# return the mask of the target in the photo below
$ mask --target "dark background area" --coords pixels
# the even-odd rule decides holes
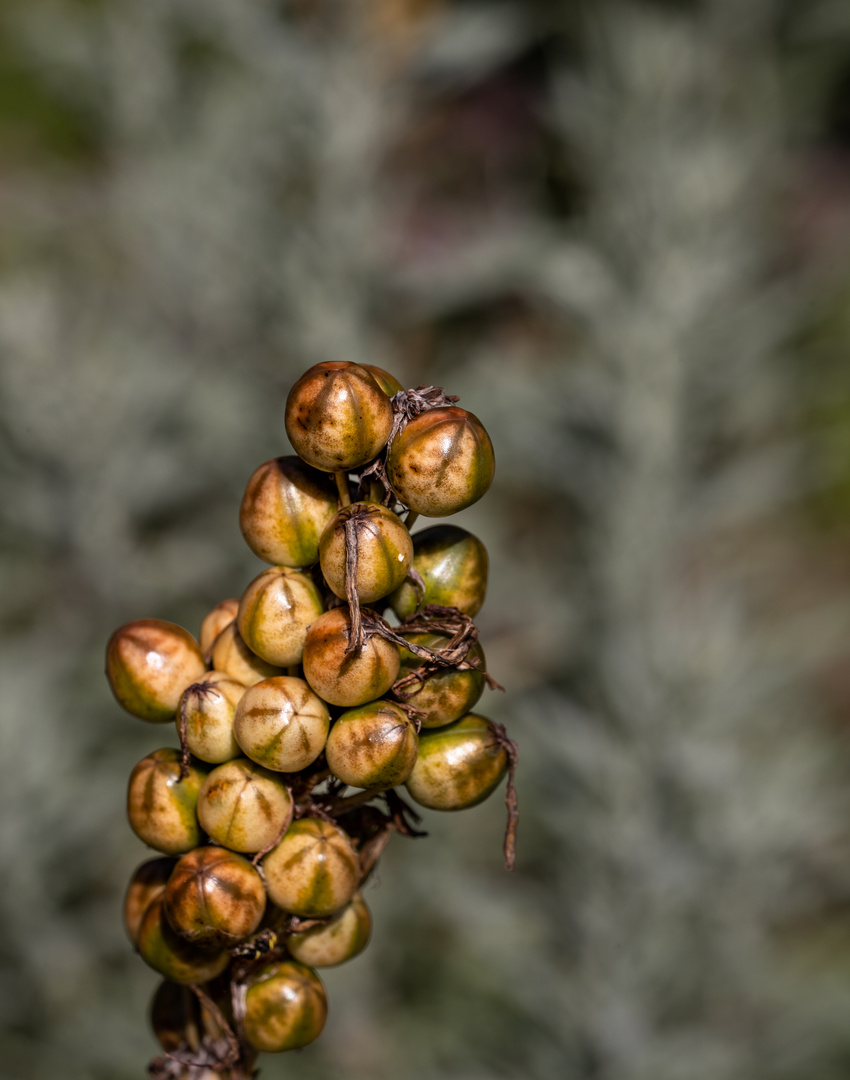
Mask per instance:
[[[367,894],[376,929],[364,956],[325,976],[332,1011],[323,1038],[304,1052],[262,1060],[264,1077],[343,1079],[843,1080],[850,1066],[850,71],[850,7],[839,0],[706,0],[702,3],[257,0],[5,0],[0,13],[0,807],[0,1073],[11,1080],[130,1080],[156,1050],[144,1016],[157,977],[131,952],[119,921],[124,882],[146,853],[123,819],[126,778],[138,758],[177,737],[122,714],[103,680],[103,647],[112,628],[137,616],[173,619],[194,632],[212,604],[240,592],[261,567],[239,537],[238,500],[255,465],[288,449],[282,423],[286,390],[307,366],[326,359],[378,363],[409,385],[442,384],[485,422],[497,450],[497,480],[486,499],[453,520],[479,535],[491,553],[491,590],[479,622],[490,671],[509,689],[481,705],[520,742],[520,852],[514,876],[501,869],[502,795],[463,815],[426,814],[427,840],[394,839]]]

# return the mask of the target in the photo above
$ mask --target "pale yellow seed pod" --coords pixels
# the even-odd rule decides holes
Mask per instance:
[[[263,680],[283,673],[282,669],[265,661],[252,652],[241,636],[234,621],[228,625],[215,641],[212,652],[212,663],[215,670],[228,674],[236,681],[247,687]]]
[[[400,586],[412,566],[413,554],[413,543],[407,528],[393,512],[377,504],[360,502],[341,509],[323,532],[320,542],[320,563],[322,572],[329,587],[338,597],[346,599],[346,523],[352,522],[357,535],[358,555],[355,583],[358,597],[361,603],[368,604],[386,596]]]
[[[328,708],[302,678],[279,676],[258,683],[247,691],[237,707],[234,724],[234,735],[243,752],[256,763],[274,771],[295,772],[302,770],[320,755],[326,743],[330,722]]]
[[[237,623],[240,635],[249,649],[267,663],[282,667],[300,663],[308,626],[324,611],[321,597],[312,579],[305,574],[284,566],[266,569],[248,586],[240,601]]]
[[[240,755],[240,749],[233,732],[234,717],[238,703],[246,691],[246,687],[223,672],[211,671],[185,691],[177,712],[176,723],[179,734],[185,718],[186,742],[191,752],[201,760],[213,764],[223,763]]]
[[[286,948],[297,961],[313,967],[327,967],[336,966],[353,958],[364,950],[371,936],[371,914],[361,895],[357,893],[345,907],[327,923],[292,933],[286,937]]]
[[[256,853],[274,842],[289,816],[291,805],[290,795],[280,777],[247,759],[241,758],[216,767],[208,776],[198,796],[197,815],[202,827],[215,842],[228,849],[243,853]]]
[[[323,917],[334,913],[350,901],[359,885],[360,865],[358,857],[345,833],[336,826],[317,818],[303,818],[292,823],[283,840],[262,859],[268,894],[277,906],[288,913],[306,917]]]
[[[111,688],[118,702],[130,713],[149,722],[167,722],[173,719],[181,696],[186,687],[200,678],[206,670],[200,647],[190,633],[173,623],[155,619],[139,619],[118,628],[111,636],[107,646],[106,673]]]
[[[216,605],[203,620],[201,624],[199,643],[204,656],[209,656],[216,638],[236,617],[238,610],[239,602],[238,598],[229,598]]]

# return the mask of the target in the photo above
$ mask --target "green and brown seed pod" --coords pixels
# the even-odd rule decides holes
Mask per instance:
[[[293,961],[271,961],[263,965],[253,973],[246,995],[243,1028],[245,1039],[256,1050],[272,1053],[301,1048],[316,1039],[323,1029],[327,1015],[327,1000],[323,984],[317,975],[308,967]]]
[[[258,467],[249,479],[240,510],[240,527],[247,544],[258,557],[271,564],[290,567],[309,567],[318,560],[318,546],[321,533],[338,510],[338,498],[336,486],[327,474],[313,469],[295,455],[274,458]]]
[[[152,900],[163,893],[168,880],[176,864],[176,859],[169,857],[160,857],[148,860],[140,865],[134,872],[125,894],[123,910],[124,927],[130,940],[135,946],[142,917]]]
[[[486,595],[489,561],[486,549],[479,539],[467,531],[454,525],[439,524],[418,532],[413,537],[413,567],[421,576],[425,586],[425,597],[420,598],[411,582],[403,582],[388,600],[399,619],[406,619],[419,607],[430,604],[453,607],[474,618],[483,605]]]
[[[305,679],[319,696],[332,705],[350,707],[376,700],[385,694],[398,676],[400,665],[399,647],[378,635],[371,636],[360,649],[346,656],[351,630],[351,617],[347,607],[339,607],[322,614],[310,627],[306,636],[302,661]]]
[[[233,725],[236,706],[246,691],[246,687],[223,672],[209,671],[201,681],[187,688],[182,697],[176,718],[176,724],[179,733],[185,721],[186,744],[191,752],[202,761],[213,764],[220,764],[240,755],[240,750],[233,733]]]
[[[196,814],[199,793],[209,771],[202,763],[194,761],[190,764],[186,775],[181,778],[181,755],[176,749],[163,748],[147,756],[136,765],[131,774],[128,788],[127,811],[131,827],[138,837],[151,847],[168,855],[180,855],[199,845],[203,838]]]
[[[425,732],[421,735],[419,756],[406,784],[408,792],[418,804],[431,809],[449,811],[465,809],[476,805],[488,797],[506,774],[509,762],[506,750],[496,737],[489,721],[481,716],[470,713],[450,725]]]
[[[246,853],[256,853],[274,842],[291,813],[291,799],[286,787],[277,775],[249,760],[240,758],[221,765],[211,771],[200,791],[197,808],[197,815],[202,827],[217,844],[234,851]]]
[[[255,932],[261,921],[266,905],[266,894],[260,874],[248,860],[237,854],[220,847],[206,845],[184,855],[174,868],[163,895],[165,914],[172,928],[185,939],[200,947],[231,947]]]
[[[357,893],[347,905],[327,923],[289,934],[286,939],[286,947],[295,960],[315,968],[337,966],[355,957],[365,949],[371,936],[371,914],[361,895]]]
[[[230,957],[228,951],[203,949],[189,942],[173,930],[165,916],[163,896],[159,896],[150,903],[142,919],[138,934],[137,947],[143,961],[170,981],[183,984],[204,983],[220,974],[227,967]]]
[[[267,663],[282,667],[300,663],[308,626],[325,610],[322,599],[313,581],[308,575],[284,566],[268,568],[251,582],[240,600],[237,622],[239,633],[249,649]]]
[[[434,673],[421,683],[413,682],[398,691],[398,695],[422,714],[420,720],[422,728],[434,728],[443,726],[460,718],[470,711],[481,697],[485,684],[485,657],[480,644],[476,643],[469,649],[467,660],[478,659],[480,666],[477,670],[459,670],[455,668],[444,668]],[[447,634],[408,634],[405,639],[413,644],[423,646],[435,651],[444,650],[451,640]],[[424,662],[408,650],[402,650],[400,679],[419,668]]]
[[[333,774],[346,784],[357,787],[386,790],[402,783],[407,779],[416,762],[419,742],[415,725],[398,705],[381,699],[344,712],[331,728],[326,747],[327,763]]]
[[[236,711],[234,726],[235,737],[243,752],[256,763],[274,771],[285,772],[299,772],[318,758],[325,746],[330,724],[328,708],[302,678],[278,676],[256,684],[246,692]]]
[[[404,389],[401,383],[391,374],[385,370],[375,365],[365,364],[361,366],[369,372],[383,391],[390,399],[397,393]]]
[[[106,656],[106,674],[113,693],[120,704],[131,714],[150,722],[167,722],[173,720],[181,696],[186,687],[200,678],[207,669],[200,648],[191,634],[176,624],[156,619],[141,619],[126,624],[116,630],[108,642]]]
[[[380,388],[371,374],[359,365],[348,362],[325,362],[311,368],[292,386],[287,399],[285,417],[286,432],[297,454],[309,465],[326,472],[336,472],[355,469],[373,459],[385,446],[393,425],[393,411],[387,394]]]
[[[492,483],[495,466],[493,447],[485,428],[474,414],[455,406],[443,406],[423,412],[407,424],[392,441],[387,454],[387,477],[398,498],[413,511],[427,517],[438,517],[451,515],[471,505],[484,495]]]
[[[361,871],[358,857],[346,834],[337,826],[317,818],[302,818],[292,824],[280,843],[265,856],[262,863],[269,897],[281,910],[298,916],[320,918],[333,914],[350,901],[359,885]]]
[[[283,673],[281,668],[265,661],[252,652],[239,633],[235,620],[225,628],[215,641],[212,651],[212,663],[215,670],[228,674],[236,681],[247,687],[255,684],[260,681]]]
[[[238,610],[239,602],[238,598],[228,598],[215,606],[202,621],[199,640],[201,650],[205,658],[209,656],[216,639],[219,635],[236,617]]]
[[[399,518],[393,512],[378,504],[360,502],[341,509],[323,532],[320,542],[320,563],[322,572],[329,587],[338,597],[346,599],[346,562],[348,547],[346,536],[353,526],[357,539],[357,566],[355,578],[356,593],[361,603],[368,604],[384,597],[395,590],[404,580],[412,565],[413,545],[409,532]]]

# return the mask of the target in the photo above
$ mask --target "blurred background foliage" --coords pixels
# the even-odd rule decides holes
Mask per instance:
[[[357,962],[327,974],[332,1016],[319,1044],[263,1065],[264,1077],[434,1080],[553,1076],[589,1080],[840,1080],[850,1067],[850,6],[840,0],[561,0],[255,0],[5,0],[0,11],[0,687],[0,853],[0,1073],[11,1080],[139,1077],[155,1048],[143,1018],[156,978],[129,950],[118,915],[127,875],[146,854],[122,818],[126,777],[138,758],[176,737],[122,715],[102,679],[103,645],[114,626],[138,616],[170,618],[195,631],[209,606],[241,591],[260,568],[238,536],[238,499],[255,465],[287,449],[281,415],[287,387],[309,364],[332,358],[379,363],[409,384],[443,384],[489,427],[500,459],[495,488],[460,519],[492,552],[491,594],[479,620],[491,670],[510,691],[485,703],[520,742],[521,855],[513,878],[500,869],[501,799],[456,818],[427,814],[428,840],[393,842],[367,898],[376,919],[372,945]]]

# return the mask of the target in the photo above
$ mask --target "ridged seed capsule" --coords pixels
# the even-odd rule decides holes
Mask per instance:
[[[216,639],[219,635],[236,617],[238,610],[239,602],[238,598],[228,598],[215,606],[202,621],[199,640],[201,650],[205,658],[209,656]]]
[[[249,1044],[259,1051],[272,1053],[301,1048],[314,1040],[322,1032],[327,1016],[327,999],[322,982],[312,969],[294,961],[273,961],[263,965],[252,974],[245,1000],[244,1035]]]
[[[243,752],[255,762],[271,770],[290,773],[304,769],[320,755],[326,743],[330,722],[328,708],[302,678],[279,676],[258,683],[246,692],[235,713],[234,734]]]
[[[368,604],[386,596],[399,586],[412,567],[413,545],[409,532],[399,518],[393,512],[378,504],[359,502],[343,508],[327,526],[320,540],[320,563],[322,572],[329,587],[340,598],[346,599],[346,564],[351,555],[351,546],[356,536],[357,564],[354,578],[357,595],[361,603]]]
[[[333,705],[351,707],[381,698],[389,689],[399,674],[400,659],[398,646],[376,634],[369,638],[360,649],[346,655],[351,631],[351,617],[347,607],[337,607],[323,614],[310,626],[306,636],[302,661],[305,679],[321,698]]]
[[[236,681],[246,686],[251,686],[264,679],[285,673],[282,669],[262,659],[251,650],[242,638],[234,621],[228,625],[215,641],[212,651],[212,661],[214,669],[228,674]]]
[[[250,583],[240,601],[237,623],[240,636],[251,651],[269,664],[284,667],[300,663],[308,626],[324,611],[321,597],[312,579],[304,573],[284,566],[268,568]]]
[[[286,939],[287,950],[298,961],[313,967],[327,967],[336,966],[353,958],[363,951],[369,942],[371,931],[371,914],[361,895],[357,893],[350,902],[328,922],[289,934]]]
[[[334,913],[351,900],[359,884],[360,866],[358,857],[345,833],[339,828],[323,820],[315,818],[302,818],[292,824],[281,842],[266,855],[262,862],[269,898],[283,911],[303,917],[324,917]]]
[[[206,673],[202,680],[187,688],[181,700],[176,719],[178,732],[185,730],[186,744],[193,755],[206,763],[219,764],[239,756],[240,750],[233,733],[233,725],[236,708],[247,688],[222,672],[211,671]]]
[[[421,733],[419,757],[406,783],[407,791],[418,804],[431,809],[449,811],[465,809],[476,805],[488,797],[506,774],[509,762],[506,750],[496,737],[487,718],[471,713],[450,725]]]
[[[467,660],[478,659],[480,666],[474,670],[459,670],[455,668],[439,669],[422,682],[413,681],[396,692],[420,713],[420,722],[423,729],[441,727],[458,719],[470,711],[481,697],[485,684],[485,657],[480,644],[476,643],[467,652]],[[451,639],[446,634],[405,634],[405,639],[416,645],[424,646],[438,652],[446,647]],[[400,679],[417,670],[423,661],[408,650],[402,650]]]
[[[167,722],[173,719],[181,696],[186,687],[200,678],[207,669],[200,648],[190,633],[175,624],[157,619],[141,619],[125,624],[113,633],[107,645],[106,672],[110,686],[118,702],[131,714],[151,722]]]
[[[181,754],[172,748],[163,748],[147,756],[136,765],[131,774],[128,788],[127,809],[129,822],[136,835],[152,848],[170,855],[182,854],[197,846],[203,839],[196,812],[199,793],[209,771],[197,760],[191,763],[185,776],[181,776]]]
[[[203,828],[216,843],[231,850],[246,853],[256,853],[274,842],[291,813],[291,797],[279,776],[244,758],[224,763],[211,771],[200,791],[197,808],[197,816]]]
[[[228,951],[203,949],[191,943],[174,931],[165,916],[163,896],[154,899],[146,910],[139,928],[137,946],[140,954],[147,964],[172,982],[186,984],[207,982],[223,972],[229,963],[230,957]]]
[[[332,773],[345,783],[357,787],[386,790],[404,782],[410,774],[417,759],[418,741],[416,727],[406,713],[397,705],[384,699],[343,712],[331,729],[326,748],[326,758]]]
[[[474,618],[484,603],[487,588],[489,561],[486,549],[479,539],[467,531],[454,525],[439,524],[417,532],[413,537],[413,568],[421,577],[425,587],[424,597],[420,598],[411,582],[403,582],[388,600],[399,619],[408,618],[419,607],[429,604],[458,608],[462,612]]]
[[[174,868],[163,895],[165,913],[172,928],[193,944],[204,947],[231,947],[255,932],[261,921],[266,906],[266,894],[260,875],[247,859],[224,848],[208,845],[196,849],[183,856]]]

